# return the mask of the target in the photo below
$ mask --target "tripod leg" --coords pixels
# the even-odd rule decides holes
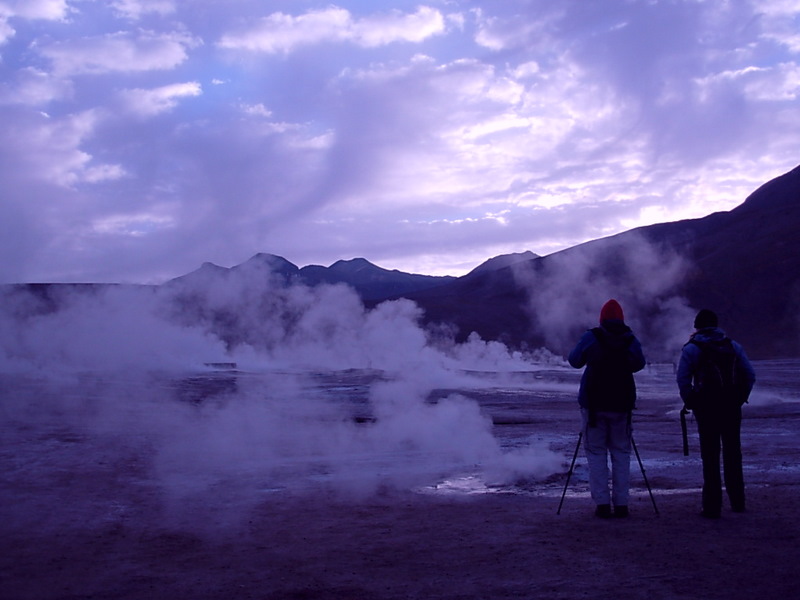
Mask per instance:
[[[682,431],[683,453],[684,457],[689,455],[689,447],[687,425],[686,416],[689,412],[684,405],[680,412],[680,422]]]
[[[560,502],[557,511],[557,515],[559,515],[564,501],[565,496],[571,477],[573,473],[574,467],[580,447],[583,432],[581,431],[579,434],[578,441],[575,448],[569,471],[568,472],[567,477]]]
[[[654,497],[649,483],[646,475],[644,466],[639,454],[638,449],[636,445],[632,435],[631,436],[631,442],[639,464],[643,477],[646,486],[656,515],[659,515],[659,511],[658,511]]]

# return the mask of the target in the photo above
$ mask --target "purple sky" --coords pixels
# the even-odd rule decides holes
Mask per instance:
[[[493,255],[530,250],[540,255],[641,225],[698,216],[734,207],[762,183],[800,164],[800,4],[795,0],[722,1],[552,0],[433,0],[428,2],[215,0],[0,0],[0,282],[55,281],[161,282],[197,268],[204,260],[231,267],[259,252],[277,253],[300,266],[362,256],[383,267],[421,273],[461,275]]]

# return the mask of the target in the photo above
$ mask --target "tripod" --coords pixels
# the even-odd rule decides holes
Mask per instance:
[[[569,483],[570,480],[573,473],[574,467],[579,450],[582,439],[583,432],[581,431],[579,435],[569,470],[568,471],[567,478],[558,508],[557,515],[560,515],[561,510]]]
[[[687,427],[686,416],[690,411],[684,406],[680,412],[680,420],[682,432],[683,452],[684,457],[689,455],[689,449],[688,434]]]
[[[565,484],[556,515],[560,515],[561,510],[572,474],[582,440],[583,432],[581,431],[579,435]],[[644,481],[646,486],[656,515],[660,514],[657,507],[649,482],[646,475],[645,469],[633,437],[631,432],[630,440],[643,476]]]

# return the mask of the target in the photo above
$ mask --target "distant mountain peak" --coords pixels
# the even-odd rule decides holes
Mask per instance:
[[[382,268],[377,266],[364,258],[357,257],[352,259],[335,261],[329,268],[333,271],[339,271],[343,270],[352,271],[356,271],[364,269],[376,269],[383,270]]]
[[[535,259],[540,257],[536,254],[530,251],[524,251],[524,252],[501,255],[491,258],[474,268],[468,275],[497,270],[517,263]]]
[[[284,266],[289,265],[296,266],[282,256],[261,252],[254,255],[243,264],[266,264],[271,266],[276,265]]]
[[[765,183],[758,188],[747,197],[744,203],[735,209],[736,212],[745,212],[764,209],[771,210],[800,205],[800,165],[792,170]]]
[[[207,261],[203,262],[199,270],[204,271],[214,271],[227,270],[227,268],[219,266],[212,262]]]
[[[230,271],[228,268],[220,266],[208,261],[202,263],[200,267],[195,270],[181,276],[173,278],[167,282],[168,284],[180,282],[187,282],[197,280],[207,280],[210,278],[221,278],[226,276]]]

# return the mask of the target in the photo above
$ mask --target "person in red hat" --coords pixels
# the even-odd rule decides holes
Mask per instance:
[[[600,313],[600,326],[586,331],[568,357],[569,364],[576,368],[586,367],[581,379],[578,400],[581,409],[591,496],[596,505],[595,515],[604,518],[628,516],[631,442],[631,416],[636,400],[636,389],[633,374],[643,368],[646,363],[640,342],[625,323],[622,307],[616,299],[610,299],[603,306]],[[609,454],[611,461],[611,474],[612,488],[609,492]]]

